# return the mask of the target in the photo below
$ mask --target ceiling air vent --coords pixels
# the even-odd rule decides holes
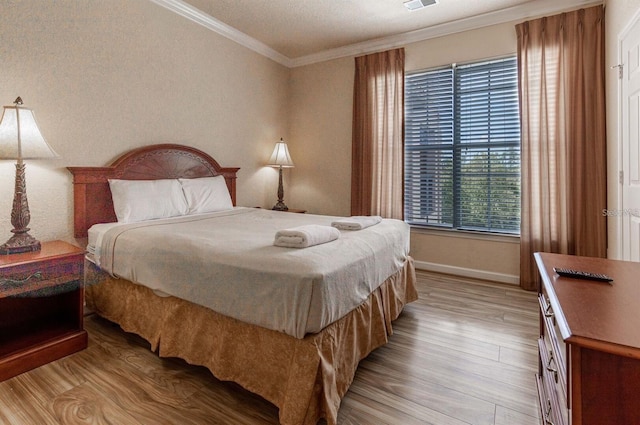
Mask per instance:
[[[413,11],[418,10],[427,6],[433,5],[439,2],[437,1],[439,0],[410,0],[404,2],[404,6],[410,11]]]

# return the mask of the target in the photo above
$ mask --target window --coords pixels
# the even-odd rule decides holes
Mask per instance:
[[[517,64],[515,56],[504,59],[494,60],[410,73],[405,78],[405,219],[409,224],[458,229],[518,234],[520,223],[520,126],[517,81]]]

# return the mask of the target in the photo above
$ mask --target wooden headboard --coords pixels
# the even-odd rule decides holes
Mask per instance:
[[[118,158],[107,167],[66,167],[73,175],[74,199],[74,234],[76,238],[86,238],[88,229],[94,224],[112,222],[117,221],[113,206],[111,193],[107,179],[145,180],[207,177],[223,175],[230,193],[233,205],[236,205],[236,174],[239,168],[223,168],[209,155],[195,148],[176,144],[159,144],[146,146],[129,151]]]

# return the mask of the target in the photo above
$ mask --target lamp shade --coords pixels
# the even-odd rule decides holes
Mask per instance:
[[[21,106],[16,102],[16,106],[4,106],[3,114],[0,123],[0,159],[32,159],[53,158],[58,156],[45,140],[38,127],[32,110]]]
[[[289,153],[288,148],[286,143],[282,139],[278,142],[277,142],[268,164],[269,166],[278,167],[289,168],[294,167],[294,164]]]

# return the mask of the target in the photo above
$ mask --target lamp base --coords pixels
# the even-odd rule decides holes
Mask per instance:
[[[24,232],[25,233],[17,233],[12,236],[7,242],[0,246],[0,255],[5,255],[21,253],[30,252],[40,251],[41,247],[41,243],[28,233]]]
[[[272,208],[272,210],[281,211],[286,211],[289,209],[288,208],[284,202],[283,175],[283,169],[281,165],[279,168],[279,174],[278,197],[278,202]]]
[[[288,209],[288,207],[281,201],[280,200],[277,204],[272,207],[272,210],[281,211],[287,211]]]

